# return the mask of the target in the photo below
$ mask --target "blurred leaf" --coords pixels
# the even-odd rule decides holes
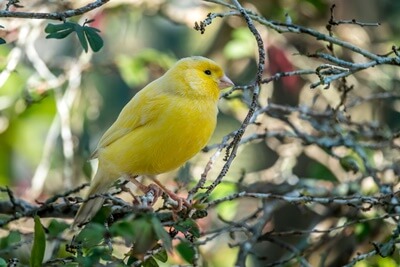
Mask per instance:
[[[84,163],[83,161],[82,171],[85,176],[88,180],[92,177],[93,173],[93,168],[90,162],[89,161],[85,161]]]
[[[189,218],[183,221],[179,221],[175,226],[174,224],[175,229],[185,234],[188,232],[192,234],[194,237],[199,238],[200,236],[200,230],[196,222],[193,220]]]
[[[339,159],[340,164],[345,171],[349,172],[349,171],[365,173],[366,170],[365,167],[364,163],[362,159],[355,151],[351,151],[349,154]]]
[[[7,142],[5,143],[13,148],[13,155],[17,157],[19,161],[21,161],[28,166],[36,166],[39,164],[42,154],[43,148],[43,144],[47,135],[49,127],[54,118],[56,111],[54,95],[50,93],[50,95],[37,104],[26,107],[24,102],[21,98],[15,105],[16,108],[18,105],[21,110],[21,114],[14,114],[12,123],[5,133],[1,138],[1,142]],[[57,154],[55,152],[53,159],[57,158]],[[35,139],[35,143],[31,141]]]
[[[16,243],[21,241],[21,235],[19,232],[15,231],[10,231],[10,232],[7,236],[0,239],[0,249],[2,249],[6,248],[10,246],[14,243]]]
[[[207,217],[208,215],[208,214],[207,210],[203,209],[198,209],[200,210],[196,210],[193,215],[192,218],[193,219],[195,220]],[[201,203],[200,207],[202,205]],[[206,205],[205,203],[204,205]]]
[[[148,65],[156,65],[160,67],[162,71],[160,75],[172,66],[176,60],[168,54],[155,50],[151,49],[147,49],[132,57],[122,55],[117,58],[116,62],[120,72],[124,80],[129,86],[133,86],[142,85],[146,83],[150,80],[150,73]]]
[[[338,180],[328,168],[320,163],[316,161],[313,161],[312,164],[309,165],[307,169],[307,173],[311,178],[319,180],[324,180],[334,182],[338,182]]]
[[[127,242],[134,244],[133,245],[129,253],[130,257],[129,261],[133,262],[135,258],[139,259],[143,259],[143,257],[147,251],[154,248],[158,241],[158,240],[162,240],[165,249],[172,252],[172,242],[171,238],[164,228],[161,223],[156,216],[152,215],[145,215],[134,219],[130,221],[122,221],[117,223],[110,228],[110,232],[114,235],[122,236]],[[159,257],[162,257],[161,253]]]
[[[159,238],[162,240],[164,247],[167,251],[172,252],[172,241],[170,236],[166,231],[159,220],[156,216],[152,216],[151,219],[152,224],[155,232],[158,238]]]
[[[94,247],[89,250],[85,256],[80,255],[77,257],[77,261],[79,264],[79,266],[87,267],[98,266],[105,266],[99,262],[102,260],[105,261],[112,261],[113,259],[111,256],[111,252],[108,247]]]
[[[31,254],[30,261],[30,266],[33,267],[38,267],[42,266],[46,245],[46,239],[44,230],[39,217],[36,215],[34,218],[34,237]]]
[[[382,243],[372,242],[373,245],[380,256],[384,258],[389,256],[393,254],[395,250],[395,241],[392,239],[385,243]]]
[[[130,255],[128,258],[127,263],[128,266],[132,266],[134,262],[138,260],[134,255]]]
[[[124,221],[119,221],[113,224],[110,228],[110,232],[112,236],[118,236],[122,237],[126,240],[131,243],[133,243],[135,239],[134,238],[135,232],[134,223],[130,221],[128,221],[122,220]]]
[[[367,223],[359,223],[355,225],[355,228],[354,233],[358,241],[360,242],[364,241],[366,237],[368,237],[371,231],[371,228],[369,224]]]
[[[177,252],[179,253],[184,260],[191,264],[193,264],[194,261],[195,251],[192,246],[191,243],[183,241],[177,245],[176,248]]]
[[[64,230],[69,228],[69,224],[66,223],[62,221],[59,221],[55,219],[53,219],[50,223],[47,229],[49,237],[55,238],[59,236]]]
[[[101,224],[93,222],[92,222],[88,224],[87,224],[76,237],[75,240],[76,242],[80,242],[84,245],[82,246],[88,248],[98,245],[103,239],[106,231],[105,227]]]
[[[391,267],[397,267],[399,266],[399,262],[393,259],[394,258],[386,257],[385,258],[377,256],[375,257],[376,261],[376,265],[374,266]]]
[[[256,47],[254,37],[247,27],[243,27],[241,28],[237,28],[233,30],[231,39],[224,48],[223,52],[226,57],[230,59],[238,59],[248,57],[253,57],[254,53]]]
[[[133,235],[129,237],[123,237],[127,240],[132,241],[133,246],[130,252],[134,256],[140,259],[143,258],[144,254],[155,246],[158,241],[158,239],[153,226],[152,223],[151,215],[145,215],[135,219],[130,223],[135,231]]]
[[[111,211],[111,207],[107,205],[108,206],[103,206],[96,214],[93,218],[91,222],[97,223],[103,225],[104,225],[104,223],[110,215]]]
[[[237,207],[238,205],[238,201],[234,200],[230,201],[226,201],[219,204],[216,208],[218,212],[219,215],[223,218],[227,220],[230,220],[235,216]],[[229,183],[223,182],[217,186],[210,196],[213,200],[225,197],[234,193],[237,191],[237,186],[233,183]]]
[[[150,257],[144,261],[142,265],[144,266],[142,267],[159,267],[158,263],[157,263],[153,257]]]
[[[2,258],[0,258],[0,267],[6,267],[7,266],[7,262]]]
[[[168,258],[168,255],[165,249],[162,249],[162,250],[154,255],[154,259],[155,258],[160,261],[164,263],[167,262]]]

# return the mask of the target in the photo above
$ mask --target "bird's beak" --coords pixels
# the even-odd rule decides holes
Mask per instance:
[[[219,79],[218,86],[221,90],[226,88],[234,86],[234,83],[225,75]]]

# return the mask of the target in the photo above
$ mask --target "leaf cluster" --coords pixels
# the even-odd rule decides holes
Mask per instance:
[[[86,21],[83,25],[73,22],[66,22],[59,24],[52,24],[50,23],[46,26],[45,31],[48,35],[45,37],[48,39],[64,39],[69,35],[74,32],[76,35],[85,52],[88,52],[89,46],[94,52],[98,52],[102,48],[104,44],[103,40],[99,34],[100,30],[86,25],[88,23],[92,21]]]

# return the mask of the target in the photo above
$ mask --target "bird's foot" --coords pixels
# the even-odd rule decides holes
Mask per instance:
[[[144,185],[135,179],[131,179],[130,181],[135,184],[135,185],[138,189],[144,193],[144,195],[138,196],[135,195],[131,193],[131,194],[134,199],[134,203],[143,207],[152,207],[156,202],[163,192],[161,188],[154,184],[152,184],[148,186]]]
[[[132,195],[134,199],[134,204],[141,207],[150,208],[155,204],[158,199],[162,194],[162,192],[159,187],[150,185],[150,186],[147,187],[146,192],[144,195],[136,196],[138,195]]]
[[[165,204],[170,206],[173,208],[174,212],[178,212],[183,210],[184,209],[190,209],[191,207],[191,203],[188,202],[185,198],[181,197],[174,193],[168,190],[167,192],[165,191],[164,190],[165,194],[164,193],[163,198],[165,202]]]

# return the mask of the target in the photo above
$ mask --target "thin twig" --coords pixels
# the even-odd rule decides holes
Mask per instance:
[[[63,21],[68,18],[81,15],[100,7],[111,0],[97,0],[82,7],[59,12],[44,13],[40,12],[22,12],[16,11],[0,10],[0,17],[13,18],[39,19],[44,19],[59,20]]]

